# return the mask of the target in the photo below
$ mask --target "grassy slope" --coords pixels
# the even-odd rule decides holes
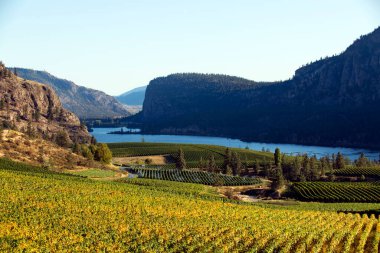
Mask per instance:
[[[312,247],[318,252],[324,246],[328,249],[342,251],[346,245],[351,250],[371,252],[377,251],[379,246],[380,230],[377,219],[329,212],[296,210],[276,208],[271,209],[253,205],[222,202],[207,186],[150,180],[128,180],[124,183],[114,182],[102,182],[71,176],[42,171],[35,167],[21,165],[0,159],[0,237],[0,251],[4,252],[33,251],[89,251],[134,252],[235,251],[282,249],[286,252],[307,251]]]

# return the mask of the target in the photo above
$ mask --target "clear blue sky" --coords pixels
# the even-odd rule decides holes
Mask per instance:
[[[107,0],[66,0],[62,1],[44,0],[0,0],[0,59],[8,66],[17,66],[45,70],[57,76],[71,80],[81,85],[101,90],[113,96],[135,87],[147,84],[153,78],[179,72],[219,73],[239,76],[258,81],[270,81],[287,79],[291,77],[296,69],[303,64],[326,56],[341,52],[359,36],[370,32],[380,25],[380,0]]]

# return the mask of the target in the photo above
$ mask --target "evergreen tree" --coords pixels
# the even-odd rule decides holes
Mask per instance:
[[[303,157],[302,165],[301,174],[302,175],[304,176],[306,180],[310,180],[311,178],[311,174],[310,161],[307,155],[305,154]]]
[[[211,156],[208,163],[208,171],[210,172],[214,172],[212,173],[216,172],[217,168],[214,156],[212,154]]]
[[[182,149],[183,148],[179,148],[177,156],[176,167],[177,169],[182,170],[186,169],[186,163],[184,153]]]
[[[318,161],[316,157],[314,155],[312,158],[311,156],[310,163],[310,167],[311,179],[312,181],[319,180],[320,178],[320,172],[318,166]]]
[[[233,175],[235,176],[240,175],[241,171],[241,161],[237,153],[236,152],[232,152],[231,162],[231,166],[233,171]]]
[[[223,173],[226,174],[227,168],[227,166],[231,166],[231,161],[232,157],[231,150],[227,147],[225,151],[224,160],[222,167]]]
[[[279,148],[276,148],[275,151],[274,156],[275,166],[277,167],[281,166],[281,153]]]
[[[271,171],[270,172],[271,168],[271,164],[268,162],[267,161],[264,165],[264,175],[266,178],[270,177]]]
[[[355,165],[358,167],[363,167],[368,166],[370,162],[369,162],[368,158],[365,157],[364,153],[361,153],[359,157],[355,162]]]
[[[56,135],[55,140],[56,144],[57,144],[62,147],[69,147],[71,142],[70,138],[67,132],[63,130],[59,131]]]
[[[282,170],[281,166],[277,166],[275,170],[274,180],[272,182],[271,186],[272,190],[276,191],[277,190],[281,189],[285,184],[285,180],[284,179]]]
[[[297,181],[299,179],[301,171],[301,163],[299,159],[299,157],[295,157],[290,168],[289,175],[290,180],[295,181]]]
[[[345,160],[343,155],[342,155],[339,151],[336,157],[335,165],[336,169],[344,169],[345,167]]]

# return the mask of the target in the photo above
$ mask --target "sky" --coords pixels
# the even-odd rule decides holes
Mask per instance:
[[[371,32],[380,25],[380,0],[374,0],[68,0],[62,1],[40,0],[0,0],[0,59],[9,67],[15,66],[47,71],[55,76],[73,81],[79,85],[101,90],[111,95],[117,95],[136,87],[148,84],[154,78],[175,73],[192,72],[225,74],[238,76],[257,81],[273,81],[289,79],[300,66],[323,57],[340,53],[361,35]]]

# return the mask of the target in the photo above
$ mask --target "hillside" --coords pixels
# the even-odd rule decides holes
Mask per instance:
[[[38,166],[43,166],[52,170],[61,171],[64,169],[71,169],[89,167],[102,167],[101,164],[87,159],[80,155],[75,154],[68,148],[61,147],[54,143],[40,138],[29,138],[26,134],[11,130],[3,130],[0,134],[0,157],[5,157],[17,161]]]
[[[143,87],[139,87],[126,92],[120,95],[115,97],[117,100],[123,104],[127,105],[142,106],[144,101],[146,89],[147,86],[141,86]]]
[[[103,182],[50,172],[39,168],[0,159],[0,250],[4,252],[43,251],[55,252],[66,251],[80,252],[84,251],[123,252],[305,252],[377,252],[379,248],[379,220],[374,216],[347,214],[320,210],[325,206],[318,204],[308,205],[308,209],[316,205],[316,210],[302,210],[302,205],[297,206],[298,210],[294,210],[290,207],[265,207],[239,203],[218,197],[213,189],[200,185],[140,179],[123,179],[119,182]],[[338,203],[336,208],[341,208],[346,205]]]
[[[82,119],[95,118],[124,117],[131,115],[126,108],[113,97],[108,95],[101,91],[96,90],[77,85],[70,81],[56,77],[45,71],[39,71],[21,68],[15,68],[19,76],[26,79],[46,84],[52,87],[58,95],[64,107],[68,110],[72,111]]]
[[[372,33],[357,40],[340,55],[322,59],[298,69],[292,79],[286,81],[273,83],[258,83],[240,78],[221,75],[187,74],[176,74],[152,80],[148,86],[142,112],[129,120],[143,123],[143,132],[150,133],[189,134],[223,136],[238,138],[248,141],[274,142],[339,146],[353,146],[371,148],[380,148],[380,137],[377,132],[380,126],[380,67],[380,27]]]
[[[34,137],[40,137],[51,140],[62,137],[69,136],[71,142],[77,141],[81,143],[88,143],[91,137],[87,131],[86,127],[82,126],[77,116],[71,112],[63,108],[59,99],[54,90],[47,85],[23,79],[16,76],[10,71],[6,69],[4,65],[0,63],[0,119],[4,128],[9,128],[23,132]]]

